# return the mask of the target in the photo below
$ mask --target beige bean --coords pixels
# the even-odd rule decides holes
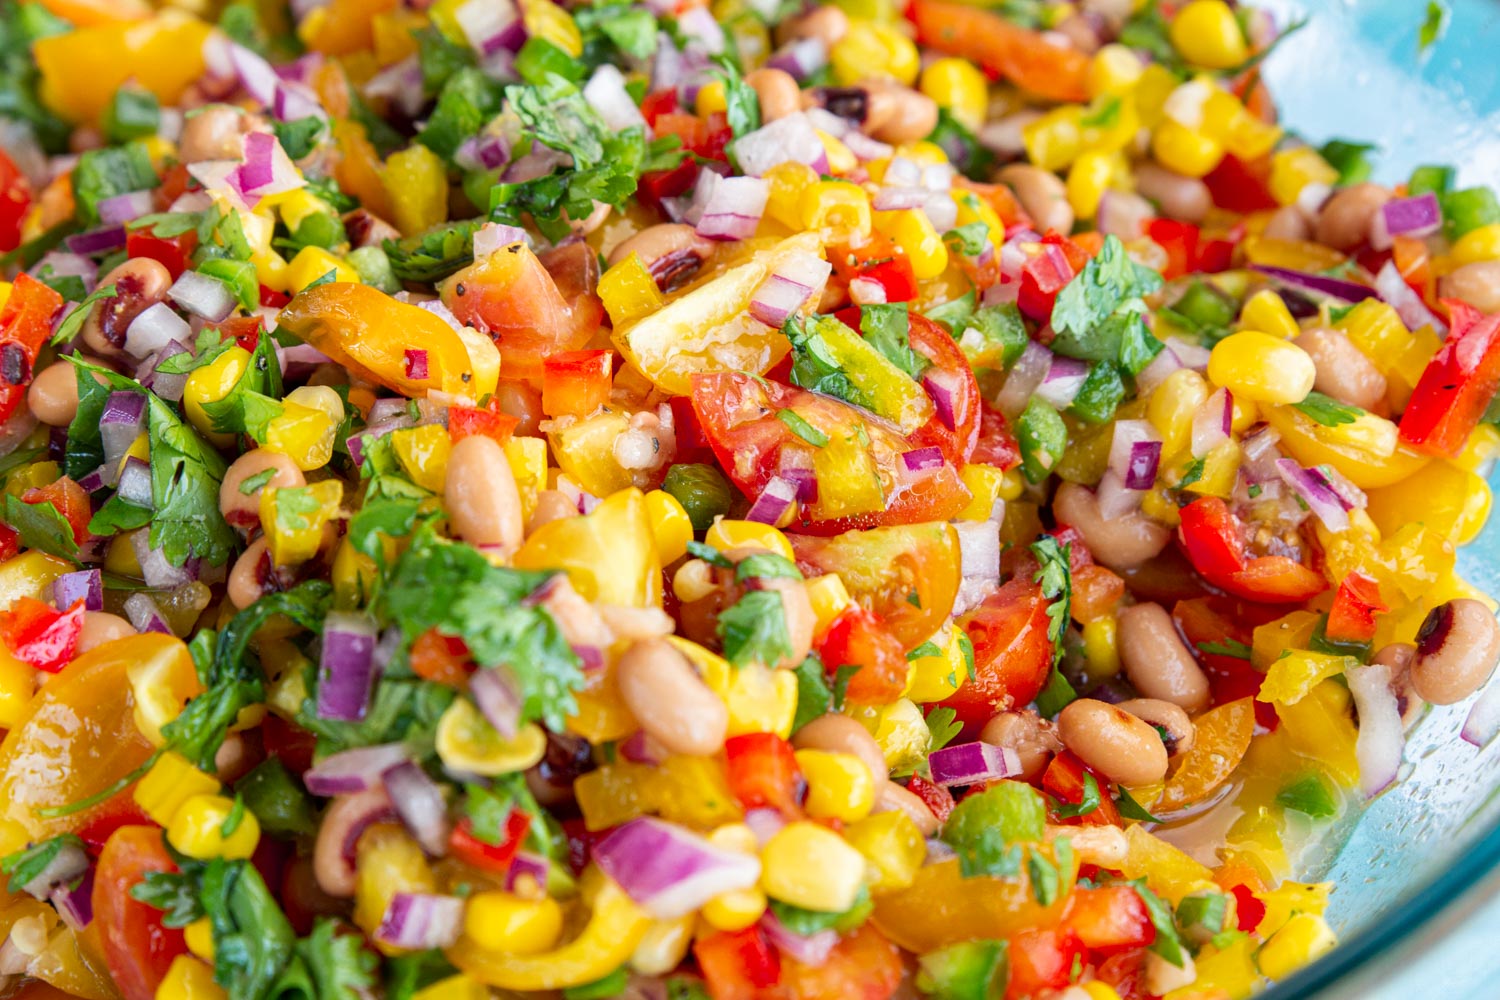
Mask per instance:
[[[454,530],[458,537],[476,546],[494,546],[504,555],[513,554],[525,536],[522,507],[514,476],[501,446],[491,438],[474,435],[461,440],[452,447],[446,472],[444,501]]]
[[[1138,566],[1159,554],[1171,539],[1171,530],[1138,511],[1109,520],[1100,515],[1096,496],[1086,486],[1070,483],[1062,483],[1054,496],[1054,512],[1058,521],[1078,529],[1095,560],[1112,569],[1128,569]]]
[[[252,745],[241,733],[231,732],[226,734],[225,738],[214,758],[214,773],[223,783],[232,784],[256,766],[265,757],[258,740]]]
[[[773,121],[799,111],[801,104],[801,91],[797,80],[784,70],[764,66],[746,75],[744,79],[756,92],[759,101],[762,121]]]
[[[1385,665],[1390,669],[1390,688],[1395,693],[1404,728],[1412,725],[1421,715],[1427,703],[1413,688],[1411,668],[1416,656],[1416,646],[1410,643],[1398,642],[1385,645],[1372,656],[1371,663]]]
[[[1090,18],[1075,13],[1057,24],[1055,30],[1070,41],[1074,49],[1090,55],[1098,51],[1101,44],[1099,34]]]
[[[539,424],[546,417],[542,409],[540,393],[523,382],[506,379],[501,381],[495,393],[495,397],[502,412],[517,419],[518,423],[514,433],[520,436],[536,436],[540,435]]]
[[[65,361],[56,361],[35,375],[27,391],[27,405],[41,423],[56,427],[65,426],[71,423],[77,412],[79,401],[77,386],[77,368]]]
[[[202,108],[184,121],[177,154],[182,163],[190,164],[208,160],[237,159],[243,155],[243,131],[247,116],[239,110],[228,105],[216,104]]]
[[[924,837],[935,836],[941,827],[941,823],[933,812],[921,798],[896,782],[887,780],[879,787],[873,812],[903,812],[912,820]]]
[[[266,539],[262,537],[250,543],[231,568],[226,585],[226,593],[231,603],[238,609],[245,609],[264,593],[264,575],[271,569]]]
[[[361,834],[372,824],[396,816],[383,785],[377,784],[366,791],[336,797],[324,815],[319,827],[313,855],[313,871],[318,886],[328,895],[338,898],[348,898],[354,895],[356,883],[355,857],[357,843]]]
[[[543,525],[555,521],[579,516],[580,512],[576,503],[560,490],[548,489],[538,492],[535,509],[528,525],[528,533],[533,532]]]
[[[793,40],[815,38],[821,40],[830,48],[848,33],[849,21],[847,14],[840,8],[829,5],[819,7],[806,15],[783,22],[778,29],[778,38],[783,43]]]
[[[81,339],[92,351],[104,357],[117,357],[122,354],[127,330],[131,322],[148,307],[163,300],[173,282],[170,271],[160,262],[148,257],[135,257],[122,262],[100,279],[99,286],[115,285],[116,294],[94,304],[82,326]]]
[[[1438,606],[1427,615],[1416,637],[1416,654],[1410,669],[1413,687],[1422,698],[1434,705],[1456,704],[1475,692],[1488,680],[1500,658],[1500,625],[1487,607],[1477,599],[1460,598]]]
[[[303,487],[306,482],[304,475],[289,457],[263,448],[257,448],[247,452],[234,461],[227,470],[219,492],[219,507],[229,524],[248,532],[259,525],[259,503],[262,490],[266,485],[277,489]],[[246,494],[243,488],[247,480],[267,472],[272,474]]]
[[[115,640],[136,634],[134,627],[125,619],[110,613],[99,611],[89,611],[84,614],[83,626],[77,645],[77,652],[81,654]]]
[[[1342,251],[1354,249],[1368,242],[1372,223],[1377,210],[1394,196],[1388,189],[1371,182],[1365,182],[1337,190],[1323,205],[1318,215],[1315,230],[1316,241]]]
[[[991,718],[980,731],[979,738],[983,742],[1012,749],[1017,753],[1022,769],[1020,776],[1023,780],[1032,781],[1040,776],[1055,754],[1063,748],[1053,727],[1034,712],[1028,711],[1001,712]]]
[[[1059,715],[1057,722],[1059,735],[1065,745],[1085,763],[1115,781],[1128,786],[1148,785],[1163,780],[1168,764],[1167,752],[1157,733],[1148,723],[1117,706],[1083,697],[1068,704]]]
[[[1312,358],[1316,372],[1314,389],[1338,400],[1367,410],[1374,410],[1383,405],[1386,396],[1387,380],[1364,353],[1341,331],[1320,327],[1304,331],[1293,342]]]
[[[1483,313],[1500,312],[1500,259],[1469,263],[1459,267],[1439,280],[1441,297],[1455,298],[1466,302]]]
[[[635,252],[663,291],[673,291],[688,283],[712,258],[716,251],[717,243],[698,235],[692,226],[679,223],[664,223],[648,227],[620,243],[610,254],[608,262],[612,265]]]
[[[722,700],[703,682],[686,656],[663,638],[634,643],[621,657],[615,669],[615,679],[622,698],[645,732],[673,753],[700,756],[712,755],[722,749],[728,725],[728,711]]]
[[[1306,216],[1296,205],[1282,207],[1276,210],[1267,221],[1261,236],[1266,238],[1293,241],[1306,241],[1312,238],[1312,229]]]
[[[1064,184],[1056,175],[1029,164],[1012,164],[1000,170],[996,178],[1012,189],[1021,206],[1031,218],[1036,228],[1041,231],[1054,230],[1063,234],[1071,232],[1075,218]]]
[[[1177,705],[1167,701],[1149,698],[1138,698],[1119,703],[1117,707],[1163,731],[1162,739],[1169,757],[1177,757],[1191,749],[1195,740],[1195,726],[1187,712]]]
[[[868,94],[866,117],[860,129],[881,142],[897,145],[924,140],[938,124],[938,105],[933,99],[911,88],[887,79],[870,79],[859,84]]]
[[[1208,681],[1188,648],[1178,634],[1172,616],[1157,603],[1140,603],[1124,609],[1117,617],[1117,642],[1125,671],[1132,685],[1146,697],[1169,702],[1194,713],[1207,707],[1210,697]]]
[[[814,749],[851,754],[865,762],[877,780],[885,779],[889,774],[889,767],[880,746],[866,728],[854,719],[838,713],[829,713],[807,723],[793,734],[791,742],[797,749]]]

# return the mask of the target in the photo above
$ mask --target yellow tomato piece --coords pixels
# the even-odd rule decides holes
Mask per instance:
[[[513,559],[519,569],[564,569],[577,590],[585,599],[632,607],[659,606],[662,595],[661,569],[644,494],[634,487],[609,495],[591,514],[549,522],[532,533]]]
[[[204,74],[202,50],[211,30],[209,25],[184,13],[168,11],[148,21],[100,25],[57,34],[35,41],[30,50],[41,75],[42,102],[73,124],[95,121],[121,84],[128,80],[154,93],[163,104],[175,105],[184,90]]]
[[[1310,467],[1326,463],[1362,489],[1373,489],[1389,485],[1410,477],[1429,464],[1431,457],[1417,452],[1399,442],[1394,450],[1383,457],[1361,447],[1335,440],[1332,433],[1337,428],[1328,428],[1316,423],[1292,407],[1269,406],[1262,409],[1263,417],[1280,434],[1283,447],[1301,466]]]

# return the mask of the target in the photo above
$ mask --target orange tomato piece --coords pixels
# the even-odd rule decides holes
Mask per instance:
[[[978,7],[932,0],[916,0],[909,13],[916,25],[920,40],[942,51],[970,59],[986,70],[1028,91],[1051,100],[1082,103],[1089,99],[1088,79],[1089,57],[1077,49],[1053,44],[1040,33],[1016,25],[1000,15]]]
[[[1195,719],[1196,734],[1194,744],[1169,776],[1154,808],[1157,813],[1169,813],[1203,800],[1229,778],[1248,750],[1254,729],[1255,717],[1253,699],[1242,698],[1213,708]]]

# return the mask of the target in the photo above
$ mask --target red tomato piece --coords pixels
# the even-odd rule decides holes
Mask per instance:
[[[917,283],[910,261],[891,239],[879,234],[872,234],[861,247],[843,245],[828,248],[828,257],[840,277],[846,282],[861,278],[875,281],[884,289],[886,302],[907,302],[915,298],[918,290]]]
[[[1021,459],[1018,442],[1011,430],[1003,413],[987,401],[981,398],[980,428],[977,444],[970,458],[971,462],[992,465],[1005,470],[1019,466]]]
[[[1441,348],[1423,372],[1400,421],[1400,438],[1420,451],[1450,457],[1457,455],[1482,417],[1500,384],[1500,312],[1486,316],[1460,300],[1444,299],[1450,313],[1450,331]]]
[[[839,667],[856,664],[859,668],[850,679],[847,690],[847,699],[860,704],[885,704],[899,697],[904,689],[908,670],[904,647],[875,613],[855,603],[841,612],[818,639],[815,648],[831,679]]]
[[[423,679],[461,689],[467,688],[468,676],[476,669],[467,647],[461,638],[444,635],[435,629],[428,629],[413,642],[409,655],[409,660],[412,671]]]
[[[949,461],[960,467],[971,460],[979,443],[982,397],[972,369],[957,343],[941,326],[914,311],[910,316],[909,338],[912,349],[933,364],[923,373],[922,384],[935,403],[936,412],[929,422],[908,436],[914,447],[937,445]]]
[[[1042,787],[1063,803],[1076,806],[1083,803],[1087,789],[1087,775],[1092,775],[1099,791],[1099,805],[1094,809],[1077,817],[1061,817],[1058,822],[1068,825],[1122,825],[1122,820],[1112,798],[1108,780],[1089,770],[1072,752],[1064,751],[1053,758],[1043,775]]]
[[[530,828],[530,817],[520,810],[512,809],[501,831],[501,840],[499,844],[491,844],[474,835],[470,819],[465,817],[453,828],[449,842],[449,850],[454,857],[476,869],[496,874],[503,874],[508,871]]]
[[[781,975],[780,955],[756,925],[737,932],[717,932],[700,938],[693,944],[693,951],[714,1000],[758,1000],[779,983]]]
[[[267,755],[276,757],[291,771],[299,775],[311,768],[316,749],[316,737],[303,728],[281,718],[273,713],[268,713],[261,727],[261,735]]]
[[[50,673],[58,673],[73,659],[82,632],[85,612],[83,598],[79,598],[68,610],[61,612],[31,597],[21,595],[0,618],[0,632],[7,647],[19,659],[37,669]]]
[[[7,421],[20,403],[31,380],[38,351],[51,334],[52,319],[64,305],[63,297],[52,288],[22,272],[18,275],[0,313],[0,422]]]
[[[0,252],[7,252],[16,248],[21,242],[22,223],[31,203],[32,195],[29,182],[10,157],[0,150]]]
[[[1223,499],[1215,497],[1202,497],[1180,509],[1181,522],[1179,534],[1186,552],[1195,569],[1212,582],[1229,577],[1245,568],[1244,542],[1239,533],[1239,524]]]
[[[946,787],[941,786],[915,772],[908,780],[907,789],[923,801],[942,824],[946,822],[956,805],[953,795]]]
[[[1072,982],[1075,972],[1086,958],[1084,946],[1075,932],[1066,927],[1025,931],[1009,938],[1009,980],[1005,995],[1008,1000],[1020,1000],[1048,990],[1060,989]]]
[[[449,409],[448,426],[451,442],[456,443],[466,437],[474,435],[489,437],[503,445],[511,439],[519,422],[517,418],[501,411],[498,397],[493,395],[484,407],[453,407]]]
[[[187,951],[183,931],[162,926],[163,911],[134,899],[129,891],[150,872],[174,872],[178,870],[163,842],[162,829],[152,826],[122,826],[111,835],[98,860],[92,899],[95,921],[101,939],[106,963],[125,1000],[154,1000],[157,988],[174,959]]]
[[[806,782],[795,759],[792,746],[774,733],[752,733],[734,737],[726,741],[724,748],[730,789],[744,809],[774,808],[787,818],[799,818],[802,814],[801,803],[806,793]]]
[[[1229,211],[1242,214],[1276,210],[1280,205],[1269,191],[1270,157],[1266,156],[1247,163],[1227,153],[1215,169],[1209,172],[1203,179],[1211,194],[1216,205]]]
[[[187,270],[198,244],[197,230],[190,230],[169,238],[156,236],[149,228],[129,230],[126,243],[127,255],[132,258],[148,258],[158,261],[168,270],[174,280]]]
[[[7,525],[0,524],[0,563],[16,555],[19,550],[19,534]]]
[[[589,416],[608,402],[612,386],[614,353],[610,350],[581,350],[552,354],[543,361],[542,409],[550,417],[566,415],[581,417]]]
[[[1156,218],[1147,223],[1147,235],[1165,251],[1167,256],[1167,266],[1162,272],[1164,278],[1171,281],[1196,269],[1200,232],[1199,227],[1193,224],[1165,218]]]
[[[787,958],[782,964],[781,985],[788,996],[797,1000],[886,1000],[894,995],[903,978],[903,965],[899,949],[882,935],[872,924],[866,923],[840,940],[822,962],[813,967]]]
[[[968,727],[982,726],[994,713],[1031,702],[1045,685],[1052,668],[1053,645],[1047,634],[1050,621],[1046,612],[1051,601],[1044,597],[1040,586],[1027,578],[1011,579],[975,609],[959,619],[974,647],[975,676],[966,680],[943,704],[955,709],[958,720]]]
[[[1388,611],[1390,607],[1382,601],[1378,584],[1375,580],[1356,571],[1345,576],[1338,589],[1330,611],[1325,633],[1327,638],[1334,641],[1368,643],[1373,639],[1375,632],[1375,614]]]
[[[77,482],[65,476],[46,486],[29,489],[22,495],[22,502],[33,505],[50,504],[69,525],[75,542],[81,544],[89,537],[87,526],[92,516],[91,505],[87,494]]]
[[[1095,888],[1076,888],[1070,896],[1064,924],[1075,932],[1084,945],[1092,950],[1109,953],[1149,945],[1155,940],[1156,932],[1144,901],[1134,887],[1126,885],[1112,885]]]
[[[1023,313],[1040,322],[1045,322],[1050,318],[1057,294],[1073,279],[1075,272],[1062,248],[1054,244],[1044,244],[1042,252],[1028,259],[1022,268],[1021,283],[1017,304]]]

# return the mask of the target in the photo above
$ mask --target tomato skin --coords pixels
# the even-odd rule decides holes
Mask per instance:
[[[449,411],[448,426],[451,442],[456,443],[466,437],[477,435],[488,437],[503,445],[512,438],[520,419],[501,411],[498,396],[492,396],[483,408],[452,406]]]
[[[851,677],[847,690],[847,699],[860,704],[884,704],[899,698],[905,687],[908,670],[904,647],[876,614],[856,604],[840,612],[814,646],[831,679],[839,667],[850,664],[859,665],[859,670]]]
[[[300,775],[311,768],[316,749],[316,737],[304,729],[272,713],[268,713],[261,727],[262,738],[267,755],[276,757],[292,772]]]
[[[1065,988],[1072,979],[1074,967],[1086,959],[1085,948],[1075,932],[1066,927],[1025,931],[1010,938],[1009,954],[1010,976],[1005,995],[1008,1000],[1019,1000],[1047,990]]]
[[[70,525],[75,542],[82,544],[88,537],[87,525],[93,513],[87,493],[72,478],[62,477],[56,481],[46,486],[27,490],[21,499],[26,504],[50,504]]]
[[[934,445],[941,449],[946,459],[960,467],[971,460],[979,441],[981,417],[981,393],[972,369],[955,340],[936,323],[913,311],[910,316],[909,339],[913,349],[933,364],[923,375],[923,385],[935,400],[934,385],[946,390],[952,413],[951,424],[936,413],[928,422],[909,436],[914,447]]]
[[[1288,603],[1304,601],[1320,593],[1328,587],[1320,574],[1287,557],[1267,555],[1246,560],[1238,522],[1223,499],[1204,496],[1182,508],[1179,538],[1193,568],[1211,584],[1238,597],[1266,603]]]
[[[800,1000],[888,1000],[901,984],[903,967],[899,949],[889,941],[869,922],[840,940],[821,964],[812,967],[788,958],[782,965],[782,984],[788,996]]]
[[[21,242],[22,223],[31,203],[31,190],[29,182],[10,157],[0,150],[0,252],[7,252],[16,248]]]
[[[885,302],[910,302],[918,294],[918,285],[910,261],[889,237],[878,234],[873,235],[860,247],[838,246],[828,248],[828,257],[840,278],[847,282],[859,278],[875,281],[885,291]]]
[[[414,640],[409,656],[412,671],[423,679],[461,689],[467,688],[469,675],[476,668],[462,639],[441,634],[435,629],[429,629]]]
[[[943,704],[954,709],[965,728],[982,726],[996,712],[1027,704],[1035,698],[1045,684],[1052,668],[1053,645],[1047,634],[1050,621],[1046,613],[1050,602],[1043,596],[1041,586],[1025,578],[1015,578],[1005,584],[978,607],[958,620],[974,645],[975,676],[965,681]]]
[[[1143,899],[1133,887],[1126,885],[1113,885],[1094,888],[1076,888],[1070,896],[1064,923],[1076,933],[1084,945],[1094,951],[1113,952],[1149,945],[1155,940],[1156,932]]]
[[[714,1000],[756,1000],[767,995],[782,996],[781,990],[774,990],[781,978],[780,953],[769,942],[757,925],[737,932],[718,932],[700,938],[693,944],[693,951]]]
[[[68,610],[60,612],[34,598],[23,596],[16,599],[9,610],[0,617],[4,643],[17,658],[37,669],[49,673],[58,673],[74,658],[84,622],[84,598],[78,598]]]
[[[970,458],[971,462],[992,465],[1005,471],[1019,466],[1021,459],[1019,444],[1002,412],[987,401],[981,398],[980,425],[978,440]]]
[[[520,810],[512,809],[502,830],[501,844],[494,845],[479,839],[472,833],[472,823],[468,817],[463,817],[453,828],[449,842],[450,853],[459,860],[479,870],[501,875],[508,871],[530,828],[530,817]]]
[[[612,386],[613,368],[613,352],[609,350],[584,350],[556,353],[543,360],[542,410],[551,417],[566,415],[586,417],[607,403]]]
[[[1162,273],[1164,278],[1169,281],[1182,276],[1196,269],[1200,231],[1196,225],[1171,219],[1157,218],[1149,221],[1146,226],[1146,235],[1166,252],[1168,264]]]
[[[126,244],[127,254],[130,258],[146,258],[155,260],[168,269],[174,281],[187,269],[198,242],[196,230],[189,230],[171,238],[157,237],[148,227],[129,231]]]
[[[956,805],[953,794],[945,787],[937,784],[915,772],[908,781],[907,789],[923,801],[942,824],[946,822]]]
[[[0,311],[0,422],[9,419],[22,400],[32,376],[38,351],[51,334],[51,321],[64,304],[62,296],[43,283],[22,272],[17,276],[9,295]]]
[[[1177,601],[1172,610],[1173,618],[1208,676],[1214,705],[1258,695],[1264,675],[1255,669],[1248,660],[1226,654],[1204,652],[1204,645],[1234,642],[1248,646],[1253,642],[1253,629],[1280,617],[1280,610],[1274,607],[1221,596],[1209,596]],[[1256,722],[1264,729],[1273,730],[1280,724],[1272,703],[1255,701]]]
[[[173,959],[187,951],[183,931],[162,926],[162,911],[134,899],[129,891],[150,872],[174,872],[178,869],[164,846],[162,829],[152,826],[124,826],[115,831],[102,850],[95,878],[92,903],[103,946],[106,963],[125,1000],[152,1000]]]
[[[1092,773],[1071,751],[1064,751],[1053,758],[1043,775],[1042,787],[1060,801],[1073,805],[1082,804],[1086,792],[1086,774]],[[1111,796],[1109,781],[1094,773],[1094,778],[1099,790],[1099,804],[1094,810],[1076,817],[1060,817],[1057,822],[1067,825],[1122,825],[1122,820]]]
[[[729,787],[744,810],[772,807],[789,819],[801,818],[802,814],[801,802],[807,787],[795,758],[792,746],[785,740],[773,733],[751,733],[734,737],[726,741],[724,746]]]
[[[1211,192],[1215,204],[1221,208],[1240,214],[1278,209],[1279,204],[1269,190],[1270,155],[1249,162],[1243,161],[1231,154],[1226,154],[1217,167],[1202,178]]]

